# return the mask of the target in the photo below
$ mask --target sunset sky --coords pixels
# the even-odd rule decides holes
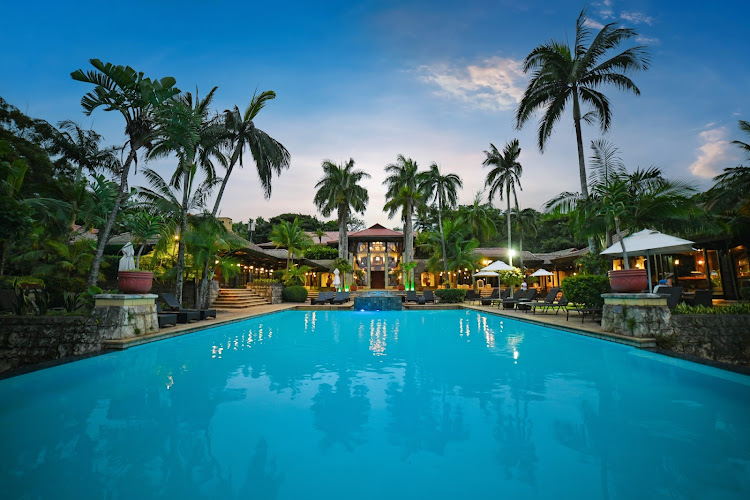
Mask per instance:
[[[521,71],[523,58],[536,46],[550,39],[573,40],[576,19],[584,3],[569,1],[435,1],[297,2],[270,3],[213,1],[175,2],[137,0],[109,5],[101,2],[16,2],[5,6],[0,96],[29,115],[55,123],[70,118],[103,134],[109,144],[123,144],[122,118],[98,109],[90,118],[83,115],[79,99],[91,87],[70,79],[70,71],[89,68],[90,57],[131,66],[151,77],[175,76],[180,89],[204,94],[217,85],[216,111],[236,105],[243,109],[255,90],[274,90],[279,96],[261,112],[255,124],[286,145],[292,156],[291,168],[274,180],[271,200],[264,200],[252,163],[233,173],[220,214],[239,220],[288,212],[317,213],[312,201],[324,158],[340,163],[352,159],[373,177],[365,182],[371,196],[365,222],[393,227],[401,224],[383,214],[385,166],[401,154],[416,160],[423,169],[436,161],[444,172],[457,172],[465,182],[459,201],[468,204],[483,187],[487,169],[482,167],[483,153],[493,142],[500,150],[510,139],[519,138],[522,150],[521,207],[539,208],[560,191],[578,191],[577,160],[571,113],[567,111],[542,155],[536,146],[536,120],[516,131],[513,121],[514,110],[529,78]],[[723,167],[736,166],[742,157],[730,141],[741,138],[737,120],[750,120],[750,32],[747,28],[750,2],[606,1],[587,4],[592,27],[612,22],[638,30],[638,43],[650,47],[652,69],[632,76],[642,93],[640,97],[603,87],[612,102],[613,126],[604,137],[618,146],[628,168],[660,166],[669,177],[690,180],[703,189]],[[602,136],[596,127],[584,127],[584,144]],[[152,166],[167,176],[174,170],[174,162],[162,161]],[[133,186],[145,182],[134,177]]]

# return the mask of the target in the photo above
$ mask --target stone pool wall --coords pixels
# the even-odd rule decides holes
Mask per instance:
[[[2,327],[0,331],[0,373],[16,368],[98,351],[102,349],[102,337],[99,332],[96,322],[93,318],[64,316],[1,316]]]
[[[661,347],[679,353],[719,362],[745,366],[750,366],[750,315],[710,314],[701,315],[697,314],[673,314],[662,335],[657,336],[657,344]]]

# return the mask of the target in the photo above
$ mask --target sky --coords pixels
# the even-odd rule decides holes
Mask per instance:
[[[134,67],[152,78],[174,76],[180,89],[204,94],[216,85],[215,110],[247,106],[255,90],[274,90],[278,96],[260,112],[254,124],[284,144],[291,154],[291,167],[273,180],[271,199],[264,198],[251,157],[231,175],[219,214],[237,221],[289,212],[318,214],[312,200],[326,159],[342,164],[350,158],[371,177],[364,182],[371,200],[363,217],[368,225],[400,226],[397,218],[389,220],[382,210],[385,201],[384,168],[402,154],[415,160],[423,170],[435,161],[443,173],[454,172],[464,180],[458,203],[469,204],[483,188],[488,169],[481,164],[491,143],[499,149],[516,137],[520,141],[523,172],[518,197],[521,208],[541,209],[544,203],[562,191],[579,192],[577,154],[571,110],[565,112],[542,154],[537,147],[537,117],[518,130],[513,115],[530,76],[522,72],[523,59],[538,45],[550,40],[572,41],[579,12],[585,7],[594,30],[610,22],[637,30],[637,44],[649,47],[651,69],[630,75],[642,92],[639,97],[607,86],[601,89],[611,100],[613,124],[604,136],[597,127],[584,126],[583,137],[588,159],[590,141],[603,138],[617,146],[627,168],[658,166],[669,178],[685,180],[704,190],[723,168],[737,166],[743,158],[732,140],[749,140],[738,131],[738,119],[750,120],[750,32],[747,28],[750,4],[745,0],[719,2],[654,0],[551,1],[396,1],[262,2],[134,0],[130,2],[40,2],[14,2],[4,7],[3,41],[0,45],[0,96],[29,115],[55,123],[69,118],[102,134],[108,144],[123,145],[124,127],[121,116],[98,109],[89,118],[83,114],[80,99],[90,86],[70,79],[71,71],[90,68],[91,58]],[[148,165],[167,177],[175,169],[174,161],[164,160]],[[130,185],[146,184],[137,175]]]

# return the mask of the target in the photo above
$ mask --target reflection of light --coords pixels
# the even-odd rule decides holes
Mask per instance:
[[[169,389],[174,385],[174,380],[172,376],[171,375],[167,377],[168,379],[168,381],[166,385],[166,388]]]
[[[373,318],[370,323],[370,338],[369,347],[374,356],[385,356],[387,336],[387,323],[380,319],[376,322]]]

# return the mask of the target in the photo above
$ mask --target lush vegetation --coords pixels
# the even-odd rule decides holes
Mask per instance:
[[[435,290],[435,295],[439,298],[441,303],[459,303],[464,302],[466,294],[466,290],[454,288],[455,289],[439,289]]]
[[[604,300],[600,295],[610,291],[609,279],[605,276],[595,275],[582,275],[578,276],[570,276],[563,280],[561,286],[563,294],[571,303],[593,308],[602,307]]]
[[[733,304],[728,306],[707,307],[705,306],[691,306],[681,303],[671,311],[674,314],[709,314],[713,315],[720,314],[750,314],[750,304],[746,303]]]
[[[282,290],[282,299],[286,302],[291,302],[302,303],[307,300],[308,292],[306,288],[302,286],[295,285],[286,287]]]

